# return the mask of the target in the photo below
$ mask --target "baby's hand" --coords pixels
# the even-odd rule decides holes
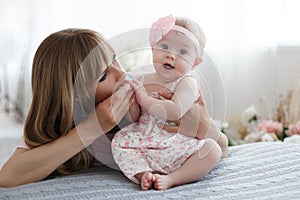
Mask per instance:
[[[139,104],[140,104],[143,99],[148,97],[148,94],[146,90],[141,81],[135,79],[135,80],[130,81],[130,86],[132,87],[135,92],[136,99]]]

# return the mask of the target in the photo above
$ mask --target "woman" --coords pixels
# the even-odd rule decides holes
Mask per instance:
[[[40,181],[55,172],[61,174],[68,174],[75,171],[88,169],[94,163],[94,159],[86,148],[98,138],[112,130],[121,120],[135,101],[132,97],[133,92],[124,79],[124,73],[118,67],[118,63],[114,60],[115,56],[114,51],[101,35],[95,31],[83,29],[68,29],[51,34],[41,43],[34,56],[32,72],[32,103],[24,127],[24,137],[13,154],[3,166],[0,172],[0,187],[10,187]],[[197,134],[205,135],[210,120],[203,99],[199,99],[199,105],[202,112],[198,130]],[[188,126],[170,127],[174,130],[182,129],[189,131]],[[195,111],[191,111],[187,119],[194,119]]]

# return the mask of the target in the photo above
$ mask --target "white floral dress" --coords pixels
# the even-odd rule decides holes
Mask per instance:
[[[129,125],[116,133],[112,141],[112,153],[115,161],[124,174],[131,180],[136,183],[140,181],[134,176],[138,173],[146,171],[156,172],[158,173],[167,174],[177,169],[193,154],[201,149],[205,141],[203,140],[199,140],[193,137],[189,137],[179,133],[172,133],[160,128],[159,124],[164,124],[166,120],[150,114],[146,110],[142,109],[142,112],[138,122]],[[174,90],[177,85],[182,78],[173,84],[171,90]],[[157,94],[151,94],[153,95],[157,97]]]

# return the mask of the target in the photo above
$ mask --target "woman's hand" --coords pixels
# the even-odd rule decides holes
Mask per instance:
[[[228,157],[228,139],[225,134],[221,132],[214,121],[210,118],[205,101],[201,94],[197,101],[189,111],[183,116],[181,120],[177,121],[175,126],[166,125],[162,128],[170,132],[179,132],[182,134],[200,139],[211,138],[215,140],[220,146],[222,150],[222,157]],[[173,93],[165,92],[160,92],[159,94],[168,99],[172,98]]]
[[[209,129],[214,128],[211,125],[212,120],[209,115],[205,101],[202,96],[201,94],[197,101],[193,106],[180,120],[175,122],[177,124],[174,126],[166,125],[162,128],[164,129],[171,132],[179,132],[185,135],[199,138],[200,139],[206,138]],[[173,94],[169,92],[163,91],[158,93],[165,98],[170,99],[172,98]]]
[[[200,96],[197,102],[192,107],[180,120],[174,122],[177,124],[174,126],[166,125],[162,128],[170,132],[179,132],[185,135],[193,137],[196,137],[199,131],[202,133],[204,129],[207,129],[207,122],[209,117],[205,102],[202,97],[203,96]],[[166,91],[163,91],[159,92],[160,95],[167,99],[171,99],[173,95],[173,93]],[[201,119],[200,116],[200,112],[201,114]]]
[[[128,83],[125,82],[117,88],[111,96],[100,103],[96,105],[95,112],[92,112],[84,123],[85,123],[84,127],[89,130],[88,133],[97,133],[97,136],[101,136],[109,131],[118,124],[128,111],[130,107],[135,101],[131,96],[133,95],[133,91]]]
[[[130,101],[132,101],[132,104],[130,104],[130,108],[129,111],[126,116],[127,121],[131,123],[132,122],[137,122],[139,118],[141,113],[140,106],[135,99],[136,99],[135,94],[135,92],[131,97]]]
[[[197,101],[192,107],[179,121],[175,122],[177,126],[172,126],[166,125],[162,128],[164,129],[171,132],[179,132],[185,135],[198,138],[198,139],[211,138],[217,141],[219,138],[220,132],[218,128],[210,117],[207,109],[205,101],[202,96],[203,95],[200,95]],[[167,92],[165,92],[159,93],[166,98],[171,98],[171,94],[167,94]]]

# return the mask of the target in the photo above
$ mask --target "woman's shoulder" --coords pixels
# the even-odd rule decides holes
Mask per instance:
[[[19,143],[18,143],[16,148],[19,149],[30,149],[30,148],[26,143],[24,137],[25,136],[22,136],[19,141]]]

